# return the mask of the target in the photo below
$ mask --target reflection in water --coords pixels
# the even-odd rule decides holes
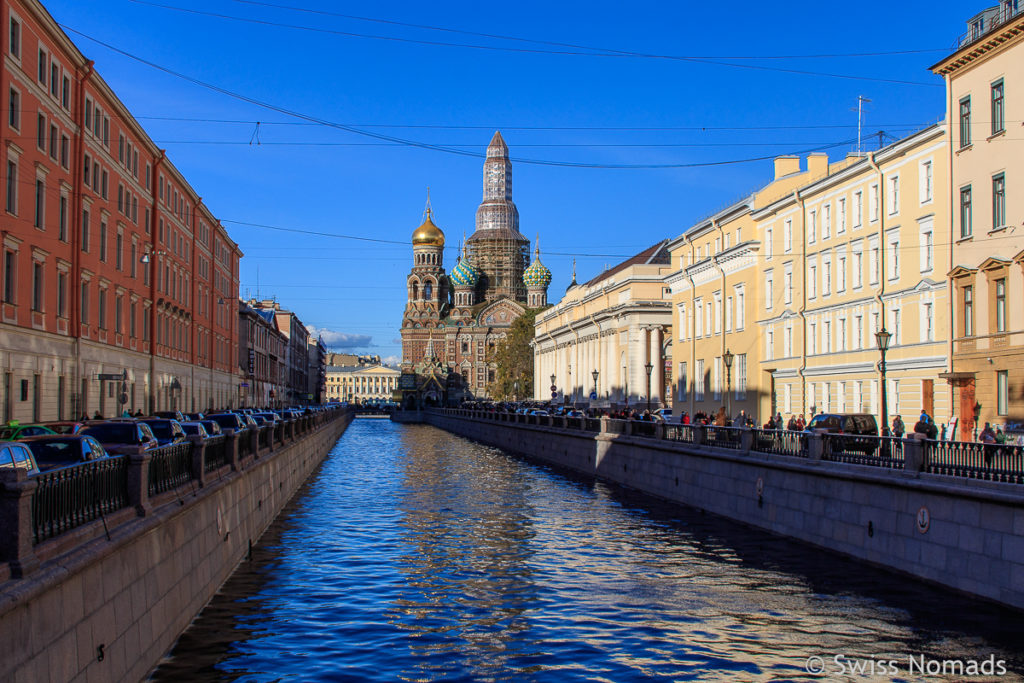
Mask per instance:
[[[529,463],[426,426],[401,426],[379,421],[355,421],[318,472],[284,512],[155,673],[155,680],[410,680],[765,680],[804,678],[807,657],[820,654],[835,675],[831,655],[844,654],[863,662],[896,659],[905,681],[923,678],[906,672],[909,654],[939,659],[1005,658],[1012,673],[1024,670],[1024,628],[1018,616],[757,531]]]

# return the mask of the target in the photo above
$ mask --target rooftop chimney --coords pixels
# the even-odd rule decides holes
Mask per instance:
[[[829,163],[827,154],[823,153],[810,154],[807,158],[807,167],[810,178],[818,178],[827,175]]]
[[[775,171],[774,179],[777,180],[783,177],[800,171],[800,165],[799,158],[795,156],[783,156],[781,157],[776,157],[774,161]]]

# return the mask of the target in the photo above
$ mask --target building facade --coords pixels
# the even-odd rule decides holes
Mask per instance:
[[[1005,0],[971,18],[956,50],[931,68],[945,79],[947,115],[951,130],[947,161],[951,170],[948,186],[951,221],[943,237],[951,268],[948,273],[949,300],[942,317],[952,325],[952,335],[947,349],[952,365],[944,376],[951,388],[953,413],[957,415],[963,437],[973,436],[986,422],[1002,426],[1005,431],[1024,435],[1024,200],[1019,192],[1024,174],[1024,149],[1020,143],[1024,116],[1024,8],[1014,0]]]
[[[325,402],[327,349],[321,338],[315,338],[310,337],[308,341],[307,354],[307,392],[310,400],[317,404]]]
[[[670,254],[665,240],[609,269],[581,285],[573,281],[562,300],[536,317],[534,335],[534,399],[605,406],[646,408],[649,400],[652,409],[665,406],[666,389],[671,383],[672,315],[670,293],[664,282],[671,269]]]
[[[173,409],[194,410],[237,403],[237,300],[239,249],[187,182],[40,3],[30,0],[3,1],[0,88],[7,106],[0,128],[4,185],[0,307],[2,418],[26,421],[66,419],[73,416]]]
[[[297,405],[311,402],[309,376],[309,351],[310,337],[307,329],[295,313],[282,308],[279,302],[271,300],[249,300],[248,305],[257,311],[273,317],[277,328],[286,340],[285,347],[284,364],[285,378],[284,383],[286,388],[285,392],[280,398],[284,405]]]
[[[244,301],[239,301],[239,353],[241,381],[239,395],[243,406],[268,407],[279,407],[283,396],[288,395],[286,358],[287,339],[277,327],[275,315],[269,311],[257,310]]]
[[[359,403],[390,401],[398,385],[401,372],[396,369],[381,365],[371,366],[361,365],[351,366],[331,366],[326,368],[326,378],[325,401]]]
[[[495,381],[496,366],[492,359],[493,352],[512,324],[533,303],[537,306],[546,305],[546,289],[550,274],[545,282],[538,252],[532,278],[528,277],[529,242],[519,231],[519,214],[511,195],[512,170],[507,146],[499,132],[495,133],[487,149],[483,175],[484,183],[483,199],[476,215],[476,230],[464,244],[450,273],[444,270],[445,235],[435,223],[429,201],[422,223],[413,234],[413,266],[407,278],[407,300],[402,323],[403,370],[411,372],[428,360],[436,360],[459,376],[460,395],[464,398],[490,397],[490,384]]]

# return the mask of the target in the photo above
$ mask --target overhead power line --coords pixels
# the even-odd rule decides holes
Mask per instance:
[[[485,153],[401,138],[330,121],[254,98],[176,71],[119,48],[61,23],[63,29],[130,59],[193,84],[244,102],[302,120],[362,136],[412,147],[474,158],[485,158]],[[774,159],[775,155],[718,161],[663,164],[605,164],[513,157],[511,161],[528,164],[560,167],[627,170],[634,169],[677,169],[721,166]],[[821,145],[797,151],[791,154],[808,154],[851,144],[855,140],[851,139],[826,145]]]
[[[739,63],[710,58],[652,54],[613,49],[589,48],[576,48],[588,51],[553,50],[435,41],[361,33],[250,18],[170,5],[144,0],[129,0],[134,3],[184,13],[252,24],[339,36],[442,47],[449,47],[489,51],[615,58],[631,58],[654,59],[707,64],[735,68],[844,79],[930,87],[943,87],[943,83],[925,82],[815,71],[791,68]]]

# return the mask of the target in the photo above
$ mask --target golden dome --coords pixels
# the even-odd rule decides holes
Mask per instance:
[[[445,243],[444,233],[435,225],[431,219],[431,214],[428,209],[427,215],[423,223],[417,228],[412,237],[412,245],[417,246],[423,245],[430,246],[443,247]]]

